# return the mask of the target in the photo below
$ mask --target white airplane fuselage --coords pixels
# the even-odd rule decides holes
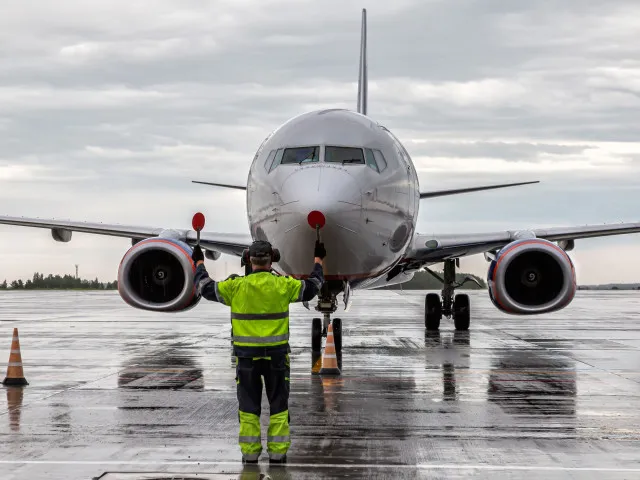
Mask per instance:
[[[291,119],[272,133],[261,145],[250,168],[247,187],[247,211],[252,238],[270,241],[281,253],[281,260],[273,268],[280,273],[298,278],[304,278],[312,269],[316,229],[312,222],[324,219],[320,234],[328,252],[324,268],[326,280],[347,280],[352,287],[365,286],[390,270],[403,256],[410,243],[415,231],[419,205],[419,186],[415,168],[405,148],[388,130],[366,116],[349,110],[330,109],[306,113]]]

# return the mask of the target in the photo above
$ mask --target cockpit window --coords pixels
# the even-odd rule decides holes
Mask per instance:
[[[268,173],[271,169],[271,168],[276,152],[275,150],[271,150],[267,157],[266,161],[265,162],[265,168],[267,171]]]
[[[411,163],[410,156],[405,148],[397,137],[389,130],[385,127],[381,126],[381,127],[387,134],[391,139],[396,147],[400,159],[404,161],[408,165]]]
[[[299,164],[317,162],[319,161],[319,146],[313,146],[311,147],[306,147],[288,148],[284,149],[284,153],[280,164]]]
[[[362,148],[348,147],[325,146],[325,162],[348,164],[365,164],[365,160]]]
[[[387,164],[386,160],[384,156],[380,150],[374,150],[366,148],[365,151],[366,164],[371,168],[377,172],[380,173],[387,168]]]
[[[385,158],[381,151],[377,150],[373,150],[374,157],[376,161],[379,171],[379,172],[383,172],[387,167],[387,163]]]
[[[269,157],[268,156],[266,163],[265,161],[265,166],[267,169],[269,173],[275,169],[281,162],[283,155],[284,149],[278,149],[278,150],[270,152]],[[272,162],[269,161],[269,158],[271,158]],[[274,154],[272,157],[272,153]]]
[[[365,157],[367,166],[368,166],[375,171],[379,173],[379,169],[377,164],[372,150],[367,148],[366,150],[365,148]]]

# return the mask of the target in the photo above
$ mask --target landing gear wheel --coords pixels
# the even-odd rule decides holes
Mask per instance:
[[[342,346],[342,337],[341,318],[334,318],[332,323],[333,325],[333,333],[336,352],[341,352]]]
[[[321,352],[322,344],[321,345],[322,339],[322,320],[319,318],[313,318],[312,323],[312,352]]]
[[[425,306],[425,326],[426,330],[438,330],[439,328],[442,315],[442,307],[439,294],[430,293],[426,295]]]
[[[459,294],[455,296],[453,308],[453,317],[454,321],[455,329],[459,331],[465,331],[469,329],[470,323],[470,307],[469,296],[465,294]]]

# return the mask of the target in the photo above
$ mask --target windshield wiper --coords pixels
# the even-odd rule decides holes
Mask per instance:
[[[346,163],[365,163],[361,160],[363,159],[356,158],[352,158],[350,159],[346,159],[342,160],[342,165],[344,165]]]

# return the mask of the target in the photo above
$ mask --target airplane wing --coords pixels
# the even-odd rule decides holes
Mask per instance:
[[[437,191],[425,192],[420,193],[420,199],[432,198],[453,195],[497,189],[541,183],[538,181],[527,181],[529,182],[524,182],[505,184],[464,188]],[[213,186],[218,184],[209,184]],[[225,185],[217,185],[220,186],[227,186]],[[193,183],[199,183],[198,181]],[[236,186],[231,188],[237,188]]]
[[[226,188],[242,190],[246,190],[248,188],[245,186],[237,185],[225,184],[208,182],[200,181],[192,181],[192,183],[196,184],[200,184],[204,185],[221,187]]]
[[[63,241],[69,241],[71,232],[77,232],[110,236],[129,238],[133,240],[141,240],[160,235],[163,231],[171,230],[179,234],[180,239],[191,245],[196,245],[196,232],[192,230],[179,230],[139,226],[67,221],[63,220],[0,216],[0,224],[50,229],[54,238],[62,238],[67,235]],[[251,244],[252,240],[248,234],[235,234],[208,232],[201,232],[201,244],[203,248],[233,255],[241,256],[243,250]]]
[[[496,250],[519,238],[519,231],[502,231],[504,232],[469,234],[450,234],[440,235],[416,234],[403,262],[410,265],[404,269],[413,269],[427,264],[438,263],[444,260]],[[567,241],[585,238],[589,238],[636,233],[640,233],[640,223],[623,223],[619,224],[592,225],[573,227],[560,227],[526,230],[531,232],[538,238],[554,241]]]

